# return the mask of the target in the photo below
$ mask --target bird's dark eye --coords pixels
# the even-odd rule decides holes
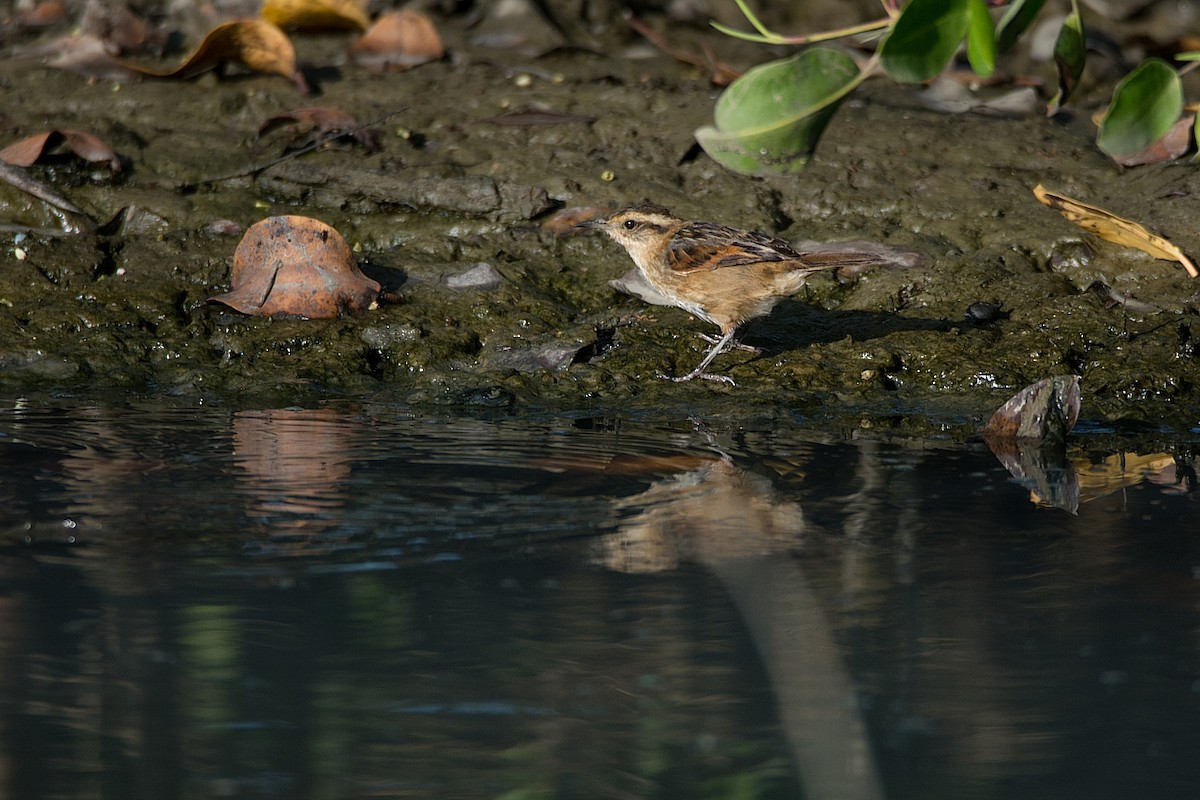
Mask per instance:
[[[637,221],[630,219],[624,222],[624,228],[627,230],[634,230],[637,226]]]

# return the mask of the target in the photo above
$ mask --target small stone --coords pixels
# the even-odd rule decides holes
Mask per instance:
[[[420,329],[410,324],[404,323],[402,324],[390,324],[365,328],[360,335],[363,342],[373,349],[382,350],[396,344],[413,342],[419,339],[421,335]]]
[[[493,266],[486,262],[480,262],[473,267],[463,272],[448,276],[443,280],[446,286],[453,289],[467,289],[490,290],[500,287],[505,279],[497,272]]]

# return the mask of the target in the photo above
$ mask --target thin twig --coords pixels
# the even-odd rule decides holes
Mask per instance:
[[[364,130],[384,123],[407,110],[407,107],[389,113],[375,120],[352,129],[341,131],[328,131],[317,140],[305,146],[264,163],[257,164],[233,173],[180,184],[177,188],[182,191],[189,191],[204,186],[245,177],[256,175],[274,166],[299,157],[322,147],[330,142],[346,136],[352,136]]]

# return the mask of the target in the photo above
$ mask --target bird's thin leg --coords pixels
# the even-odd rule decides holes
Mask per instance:
[[[732,385],[736,385],[731,377],[707,373],[704,370],[718,354],[724,351],[737,332],[737,328],[732,328],[712,347],[697,367],[686,375],[677,377],[661,376],[676,382],[681,382],[698,378],[728,383]]]

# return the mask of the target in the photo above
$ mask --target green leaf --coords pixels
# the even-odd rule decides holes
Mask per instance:
[[[735,81],[721,94],[714,111],[714,125],[702,127],[695,132],[696,139],[712,158],[730,169],[749,174],[796,173],[807,164],[826,126],[842,101],[865,77],[850,57],[839,51],[826,48],[810,48],[797,56],[754,67]]]
[[[1188,51],[1179,53],[1174,56],[1175,59],[1181,61],[1200,61],[1200,51]]]
[[[1097,139],[1097,146],[1110,157],[1127,156],[1141,151],[1164,136],[1181,115],[1183,108],[1182,82],[1175,70],[1162,59],[1152,58],[1143,62],[1118,83],[1111,102],[1101,121]]]
[[[1044,5],[1046,0],[1015,0],[1009,6],[1007,11],[1001,19],[997,27],[997,42],[1000,53],[1007,52],[1013,46],[1020,35],[1030,24]]]
[[[1085,37],[1081,18],[1076,0],[1072,0],[1072,11],[1065,19],[1059,32],[1054,51],[1054,58],[1058,73],[1058,90],[1048,103],[1046,116],[1053,116],[1066,101],[1082,76],[1086,61],[1086,50]]]
[[[911,0],[896,20],[891,31],[880,47],[880,62],[885,72],[897,82],[922,82],[936,77],[950,62],[967,33],[970,13],[970,0]]]
[[[974,72],[983,78],[991,75],[995,68],[997,49],[994,24],[984,0],[969,0],[967,8],[968,21],[967,44],[968,59]]]

